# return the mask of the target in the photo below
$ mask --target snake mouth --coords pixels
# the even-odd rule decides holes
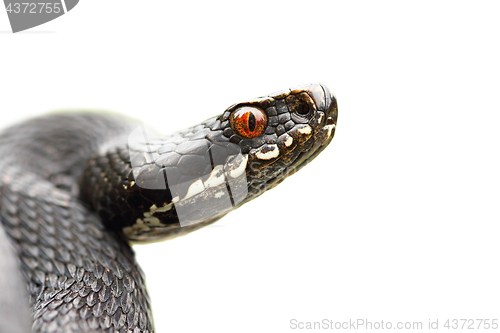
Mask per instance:
[[[265,182],[263,187],[260,187],[259,192],[262,193],[268,190],[273,188],[279,184],[284,180],[295,173],[301,169],[306,165],[320,153],[322,150],[321,148],[313,151],[312,150],[302,151],[298,154],[292,163],[276,176],[266,181]]]

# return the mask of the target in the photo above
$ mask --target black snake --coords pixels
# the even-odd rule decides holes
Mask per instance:
[[[324,85],[309,84],[233,105],[220,115],[168,136],[160,136],[137,122],[113,115],[84,112],[54,114],[32,119],[4,130],[0,138],[0,332],[153,332],[152,316],[143,276],[128,242],[150,242],[185,234],[214,222],[233,209],[258,196],[301,168],[321,152],[333,138],[337,117],[337,101]]]

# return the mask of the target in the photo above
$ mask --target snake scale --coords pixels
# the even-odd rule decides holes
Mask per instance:
[[[334,135],[337,117],[337,101],[325,86],[320,84],[308,84],[232,105],[220,115],[192,127],[164,137],[133,120],[107,113],[77,112],[52,114],[32,119],[6,129],[0,135],[0,332],[128,332],[133,333],[154,331],[150,302],[145,286],[144,275],[135,261],[131,243],[156,241],[183,235],[212,223],[231,211],[273,187],[304,166],[325,148]]]

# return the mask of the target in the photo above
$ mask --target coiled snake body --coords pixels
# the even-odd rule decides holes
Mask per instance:
[[[337,116],[337,101],[324,85],[312,84],[286,90],[267,96],[233,105],[220,115],[188,129],[163,137],[130,120],[108,114],[82,113],[55,114],[33,119],[4,130],[0,135],[0,332],[153,332],[152,315],[142,273],[135,260],[128,241],[143,242],[160,240],[185,234],[214,222],[235,208],[256,197],[302,167],[324,149],[333,137]]]

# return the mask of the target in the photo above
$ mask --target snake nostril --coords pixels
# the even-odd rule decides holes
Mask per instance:
[[[309,112],[309,107],[306,102],[302,101],[299,101],[297,104],[296,108],[296,112],[302,115],[307,115]]]
[[[316,109],[315,105],[315,101],[310,97],[310,95],[305,92],[302,92],[297,94],[291,95],[286,98],[286,101],[290,111],[297,114],[302,117],[309,118],[314,114],[314,110]]]

